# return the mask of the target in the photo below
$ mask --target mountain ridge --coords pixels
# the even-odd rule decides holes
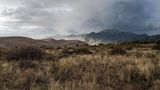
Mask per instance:
[[[124,42],[139,41],[155,40],[158,38],[160,39],[160,35],[154,35],[150,36],[144,33],[145,34],[138,34],[130,32],[126,32],[115,29],[105,29],[99,32],[92,32],[87,34],[75,35],[65,37],[68,39],[76,38],[80,38],[77,40],[81,40],[90,44],[100,44],[113,43]]]

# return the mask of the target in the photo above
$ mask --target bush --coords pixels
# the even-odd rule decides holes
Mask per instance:
[[[151,48],[155,50],[160,50],[160,42],[156,42],[156,45],[155,45]]]
[[[72,55],[74,53],[74,49],[68,48],[64,48],[62,51],[63,55]]]
[[[160,41],[159,39],[156,43],[159,45],[160,45]]]
[[[62,50],[63,55],[68,55],[77,54],[81,54],[79,55],[84,54],[92,54],[92,52],[87,48],[66,48]]]
[[[18,66],[19,64],[19,68],[23,69],[23,70],[31,68],[34,68],[39,67],[37,65],[32,62],[28,61],[21,61],[23,62],[19,62]]]
[[[0,48],[0,57],[4,56],[3,55],[3,52]]]
[[[110,52],[111,55],[122,55],[126,54],[126,50],[122,47],[116,46],[117,47],[113,47]]]
[[[43,58],[46,54],[45,51],[44,51],[41,49],[36,47],[28,46],[29,47],[24,47],[16,48],[9,50],[6,54],[6,59],[9,60],[24,60],[28,59],[29,60],[33,60],[38,59],[39,60]]]
[[[156,50],[160,50],[160,41],[158,41],[155,43],[157,44],[153,46],[152,49]]]
[[[0,59],[2,59],[4,57],[5,51],[4,49],[0,49]]]
[[[160,46],[158,45],[157,45],[153,47],[153,49],[158,50],[160,50]]]
[[[91,51],[87,48],[78,48],[74,50],[74,53],[77,54],[91,54]]]

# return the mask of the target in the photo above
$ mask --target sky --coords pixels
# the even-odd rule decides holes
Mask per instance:
[[[123,31],[138,33],[145,33],[151,35],[156,34],[160,34],[160,1],[158,0],[0,0],[0,36],[23,36],[35,38],[39,38],[50,37],[50,36],[55,37],[63,35],[78,34],[88,33],[93,32],[98,32],[105,29],[117,29]]]

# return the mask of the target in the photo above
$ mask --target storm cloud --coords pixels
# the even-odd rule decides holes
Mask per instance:
[[[0,0],[0,36],[5,36],[16,35],[27,36],[35,38],[39,38],[44,37],[51,36],[55,37],[60,35],[79,34],[92,32],[96,32],[100,31],[104,29],[114,29],[112,28],[118,29],[124,31],[139,33],[143,33],[152,34],[160,33],[160,1],[156,0],[11,0]]]

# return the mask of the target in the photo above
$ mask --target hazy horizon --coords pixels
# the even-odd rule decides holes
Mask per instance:
[[[123,31],[138,33],[140,34],[145,33],[151,35],[156,34],[160,34],[160,1],[158,0],[0,0],[0,37],[9,36],[22,36],[36,38],[41,38],[53,36],[54,37],[73,34],[81,34],[100,31],[104,29],[112,29],[114,28]]]

